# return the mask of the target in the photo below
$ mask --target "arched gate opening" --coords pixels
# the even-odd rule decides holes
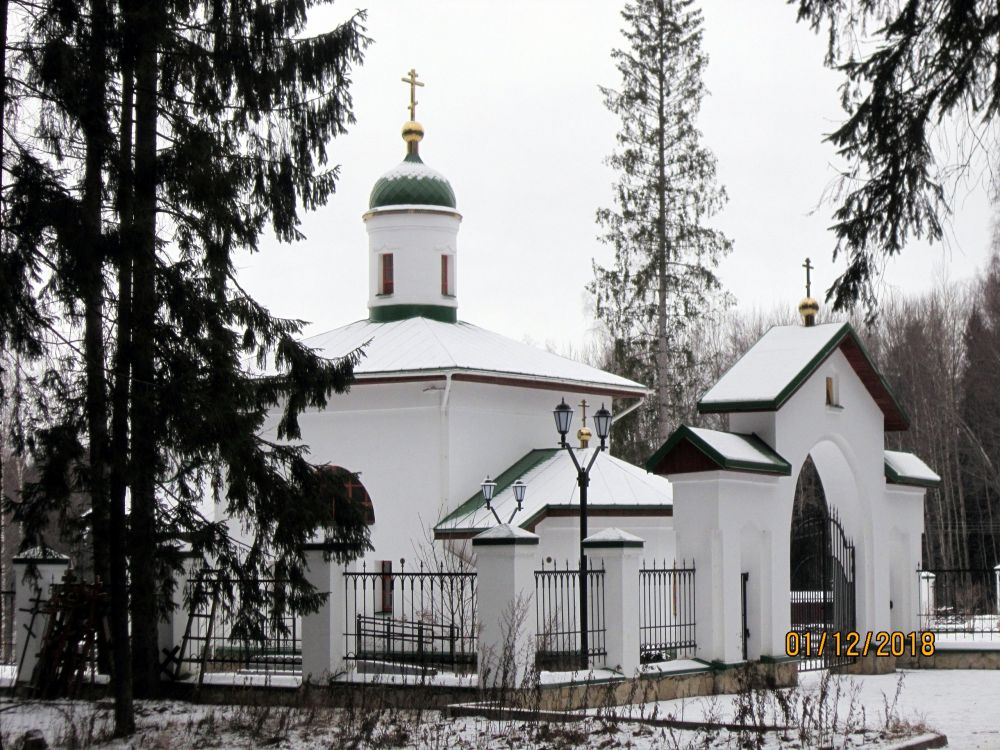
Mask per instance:
[[[856,630],[855,551],[853,542],[847,535],[837,512],[827,501],[819,475],[811,458],[806,458],[797,482],[790,534],[790,626],[789,653],[799,655],[799,671],[823,669],[852,663],[855,659],[847,656],[848,634]]]

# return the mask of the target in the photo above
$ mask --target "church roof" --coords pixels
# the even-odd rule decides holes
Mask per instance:
[[[700,413],[726,413],[748,411],[774,411],[780,408],[835,350],[841,351],[884,414],[886,431],[906,430],[910,419],[896,400],[850,323],[834,323],[814,326],[778,326],[771,329],[709,389],[698,403]]]
[[[940,486],[941,478],[916,455],[904,452],[884,450],[885,477],[888,483],[931,488]]]
[[[370,195],[369,208],[372,209],[389,206],[406,205],[429,205],[456,208],[456,197],[448,180],[438,172],[425,165],[417,153],[407,154],[403,162],[380,177],[376,182]]]
[[[646,462],[646,469],[661,475],[717,470],[743,471],[787,476],[791,474],[791,465],[757,436],[732,433],[681,425]]]
[[[527,486],[522,510],[510,521],[513,525],[531,530],[547,515],[579,515],[577,471],[566,450],[552,448],[533,450],[496,476],[497,486],[492,504],[503,521],[507,521],[516,505],[511,485],[520,478]],[[605,453],[596,460],[591,470],[588,494],[588,511],[590,516],[611,515],[670,515],[672,511],[672,487],[667,480]],[[434,534],[438,538],[458,537],[464,538],[496,526],[496,520],[486,506],[479,489],[471,497],[436,525]],[[594,448],[577,450],[578,461],[589,461]]]
[[[375,322],[366,319],[305,339],[304,343],[326,358],[338,358],[365,344],[364,357],[354,370],[359,382],[404,379],[408,377],[454,373],[457,379],[536,387],[547,384],[585,386],[589,392],[611,396],[637,396],[649,393],[643,385],[599,369],[508,338],[466,322],[448,323],[422,317],[413,317],[395,321]]]

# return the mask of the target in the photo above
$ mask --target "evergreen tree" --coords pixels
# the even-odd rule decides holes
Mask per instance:
[[[912,237],[942,240],[955,186],[979,157],[994,160],[994,131],[1000,111],[1000,67],[996,64],[1000,33],[1000,6],[987,0],[950,1],[914,0],[787,0],[798,7],[798,17],[817,30],[826,27],[829,39],[827,65],[843,72],[842,101],[848,119],[827,138],[846,160],[832,226],[838,242],[833,256],[846,255],[847,268],[827,292],[836,310],[847,309],[861,300],[872,315],[876,305],[873,283],[886,258],[900,253]],[[953,163],[943,163],[933,144],[943,136],[942,128],[956,130],[948,136]]]
[[[974,303],[968,317],[964,336],[965,356],[961,382],[961,408],[962,428],[961,437],[964,493],[967,505],[969,554],[972,568],[991,569],[1000,562],[1000,397],[996,385],[996,375],[1000,368],[1000,255],[995,254],[976,289]]]
[[[622,80],[620,89],[601,88],[607,108],[621,119],[617,148],[606,162],[618,172],[614,206],[597,211],[603,241],[615,248],[614,262],[608,269],[595,264],[595,279],[589,288],[596,296],[598,316],[606,326],[612,342],[609,366],[614,371],[653,387],[653,394],[646,404],[616,426],[614,452],[633,461],[642,461],[682,419],[691,418],[701,382],[693,338],[698,326],[720,301],[720,285],[714,271],[721,257],[731,249],[731,241],[706,223],[724,205],[725,192],[717,186],[715,157],[701,143],[696,121],[705,92],[702,76],[708,60],[702,49],[702,15],[691,0],[637,0],[626,5],[622,14],[627,48],[611,52]]]
[[[84,477],[99,477],[108,502],[107,525],[116,684],[116,732],[132,730],[129,672],[129,611],[131,615],[131,662],[137,696],[156,695],[159,683],[157,626],[178,544],[187,543],[240,586],[242,608],[260,612],[270,605],[253,581],[268,574],[291,581],[286,604],[305,612],[320,600],[305,580],[302,547],[318,530],[334,542],[334,554],[345,560],[369,547],[364,513],[348,504],[344,478],[330,478],[307,462],[307,447],[288,443],[300,438],[296,416],[349,387],[357,353],[338,361],[323,360],[296,341],[300,322],[277,319],[245,293],[234,278],[233,253],[254,249],[268,228],[284,241],[297,239],[300,208],[321,207],[333,190],[336,171],[325,166],[327,143],[352,121],[348,75],[366,46],[361,12],[337,28],[314,37],[302,36],[309,2],[282,0],[262,5],[251,0],[211,3],[136,0],[73,2],[56,0],[32,6],[39,37],[23,60],[27,77],[45,96],[44,107],[19,113],[28,132],[41,124],[47,155],[20,147],[11,162],[9,242],[0,266],[17,294],[0,302],[1,340],[27,342],[41,266],[71,325],[81,309],[83,330],[99,337],[74,354],[74,382],[58,383],[56,406],[31,442],[42,480],[26,492],[18,512],[38,518],[80,486],[78,464],[90,465]],[[248,552],[242,554],[220,525],[202,517],[198,509],[207,496],[221,502],[235,522],[256,532]],[[282,411],[277,443],[258,437],[265,418],[274,408]],[[131,494],[131,523],[125,520],[125,486]],[[99,392],[101,414],[87,396]],[[99,55],[96,80],[88,79]]]

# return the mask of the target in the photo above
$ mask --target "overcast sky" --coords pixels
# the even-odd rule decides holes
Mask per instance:
[[[592,275],[591,262],[608,263],[612,251],[596,239],[595,209],[609,205],[614,175],[602,162],[614,146],[616,119],[604,109],[597,86],[618,83],[608,52],[621,44],[619,2],[591,0],[423,1],[373,0],[367,4],[370,45],[364,65],[354,72],[352,90],[357,123],[330,147],[332,161],[342,166],[337,193],[326,207],[305,217],[305,240],[290,246],[268,241],[263,252],[240,259],[241,281],[277,314],[309,321],[306,333],[317,333],[367,316],[367,237],[362,219],[374,181],[405,155],[399,129],[407,118],[408,87],[399,79],[412,67],[427,85],[418,91],[417,117],[426,129],[421,158],[451,181],[463,219],[458,239],[458,317],[517,339],[579,348],[594,325],[585,288]],[[714,153],[730,202],[714,223],[734,240],[734,250],[721,267],[722,281],[743,308],[795,305],[803,293],[802,259],[809,255],[818,269],[813,276],[821,293],[835,277],[829,204],[820,203],[836,176],[834,150],[821,139],[842,120],[837,91],[838,75],[822,67],[825,40],[795,22],[795,10],[780,0],[710,0],[703,2],[708,91],[700,119],[703,141]],[[989,189],[984,178],[959,192],[948,245],[913,245],[886,270],[886,287],[909,293],[932,287],[938,278],[966,279],[986,262],[992,229]],[[314,28],[330,28],[354,8],[340,3],[314,13]]]

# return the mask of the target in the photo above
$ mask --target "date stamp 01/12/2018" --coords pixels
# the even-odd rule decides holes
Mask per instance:
[[[866,657],[870,654],[883,657],[921,656],[929,657],[935,654],[935,633],[926,631],[920,632],[885,631],[861,633],[854,631],[843,632],[833,631],[817,633],[789,631],[786,635],[786,655],[790,657],[815,658],[826,656],[837,658],[843,657],[850,658]]]

